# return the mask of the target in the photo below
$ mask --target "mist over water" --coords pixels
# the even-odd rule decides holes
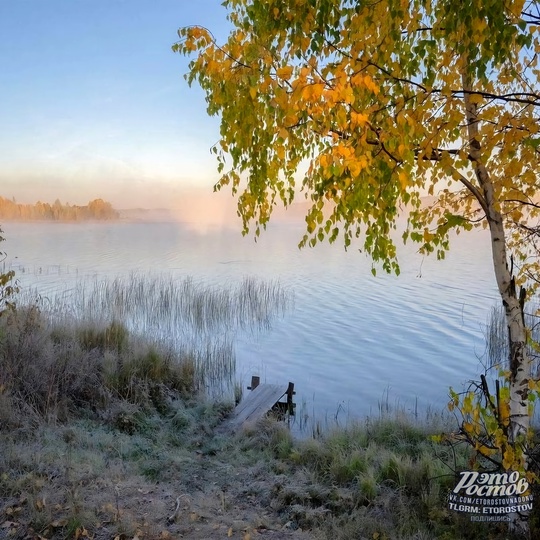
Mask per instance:
[[[484,329],[492,306],[498,304],[488,239],[484,230],[456,236],[445,261],[416,255],[414,245],[400,248],[401,276],[371,275],[371,261],[352,247],[347,253],[340,245],[322,244],[312,249],[297,249],[303,230],[300,224],[275,223],[255,243],[251,237],[242,237],[239,230],[219,227],[198,228],[172,221],[154,222],[68,223],[4,223],[5,242],[1,248],[9,254],[5,264],[15,270],[23,288],[35,287],[43,297],[70,289],[76,291],[81,281],[145,273],[183,279],[189,276],[196,282],[218,287],[238,284],[247,277],[276,281],[291,294],[294,304],[265,331],[242,330],[235,334],[236,378],[246,388],[252,374],[260,374],[262,381],[286,384],[289,380],[296,384],[298,412],[330,421],[376,413],[382,402],[412,410],[431,407],[440,411],[446,405],[449,385],[457,389],[484,370],[480,360],[485,351]]]

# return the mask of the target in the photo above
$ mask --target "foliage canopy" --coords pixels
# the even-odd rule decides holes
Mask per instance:
[[[217,154],[222,175],[216,189],[231,184],[246,231],[253,220],[256,234],[266,225],[276,202],[291,203],[300,186],[311,200],[303,244],[342,237],[346,246],[359,236],[365,250],[388,271],[399,271],[392,233],[399,213],[409,210],[405,238],[421,243],[421,250],[445,256],[449,230],[489,224],[486,216],[493,210],[499,213],[509,234],[507,246],[528,273],[530,252],[522,242],[536,232],[530,221],[538,215],[537,199],[540,138],[538,68],[540,14],[537,0],[466,0],[458,5],[450,0],[225,0],[233,28],[225,45],[218,45],[209,31],[201,27],[182,28],[173,49],[185,54],[198,51],[187,76],[189,82],[197,81],[207,93],[208,114],[221,116],[221,140],[212,150]],[[489,186],[478,178],[478,164],[487,167]],[[426,207],[421,197],[432,196],[434,203]],[[308,167],[299,182],[298,171]]]

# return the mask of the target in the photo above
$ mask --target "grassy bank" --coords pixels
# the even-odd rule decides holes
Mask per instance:
[[[216,436],[213,431],[230,409],[228,405],[180,399],[164,412],[155,408],[135,409],[124,404],[121,414],[110,413],[109,420],[74,416],[68,422],[36,421],[1,431],[0,496],[1,536],[16,538],[174,539],[252,538],[449,540],[508,538],[502,527],[473,524],[446,509],[445,494],[455,480],[449,467],[466,466],[467,452],[454,453],[449,447],[430,443],[427,430],[402,419],[377,419],[331,433],[318,440],[294,441],[285,426],[270,420],[232,437]]]
[[[285,426],[270,419],[233,436],[218,435],[215,429],[232,410],[233,401],[210,401],[204,391],[214,368],[202,366],[201,356],[168,345],[164,340],[145,340],[116,317],[92,318],[88,301],[78,316],[62,317],[60,307],[48,311],[34,306],[5,312],[0,319],[0,538],[65,539],[103,539],[234,538],[249,540],[259,537],[309,539],[476,540],[509,538],[504,526],[471,523],[463,516],[447,511],[446,495],[455,482],[455,472],[469,467],[470,454],[466,446],[432,442],[430,435],[449,429],[438,416],[419,423],[401,415],[384,415],[303,440],[294,440]],[[97,314],[111,307],[114,290],[120,292],[125,284],[103,292],[103,306],[93,300]],[[258,310],[255,290],[245,296],[247,320]],[[190,304],[203,311],[216,304],[199,301]],[[155,294],[140,295],[147,302],[159,297],[158,287]],[[232,313],[218,316],[230,322]],[[128,322],[135,311],[123,313]]]

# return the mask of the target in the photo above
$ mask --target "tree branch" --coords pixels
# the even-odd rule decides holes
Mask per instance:
[[[505,199],[505,202],[511,202],[518,203],[524,205],[533,207],[540,210],[540,204],[535,203],[531,201],[527,201],[516,199]]]

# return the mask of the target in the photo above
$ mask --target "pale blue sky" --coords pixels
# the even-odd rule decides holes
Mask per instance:
[[[90,197],[105,197],[118,206],[167,206],[181,195],[183,187],[198,185],[210,188],[217,178],[215,161],[208,149],[219,137],[218,119],[206,117],[203,92],[196,86],[189,88],[183,77],[187,70],[187,59],[171,51],[179,27],[194,24],[208,26],[221,42],[227,35],[226,11],[218,0],[0,0],[0,196],[14,196],[22,202],[59,198],[72,202],[85,202]]]

